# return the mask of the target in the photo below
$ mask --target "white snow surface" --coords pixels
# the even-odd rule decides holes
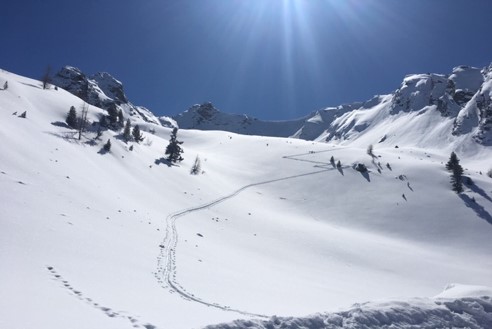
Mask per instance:
[[[386,115],[374,109],[388,101],[384,96],[376,99],[370,107],[353,113],[366,136],[334,143],[309,142],[297,139],[239,135],[221,131],[178,130],[178,139],[183,141],[185,161],[169,167],[162,159],[172,129],[133,119],[143,130],[145,141],[124,143],[117,131],[105,130],[99,141],[90,129],[79,142],[76,132],[63,123],[71,105],[80,113],[81,99],[61,89],[42,90],[40,82],[1,70],[0,87],[8,80],[8,88],[0,91],[0,136],[2,143],[0,161],[0,263],[0,328],[198,328],[217,323],[234,323],[243,327],[314,328],[360,328],[390,327],[415,328],[435,325],[478,328],[490,323],[492,274],[492,179],[484,175],[491,167],[491,148],[474,143],[467,137],[444,140],[438,130],[426,136],[428,125],[449,127],[433,113],[414,113],[390,118],[408,133],[398,149],[393,146],[401,142],[380,124],[371,125],[371,118]],[[467,175],[473,181],[460,196],[450,190],[449,173],[443,168],[451,150],[456,150]],[[366,154],[367,143],[386,135],[385,143],[374,144],[375,159]],[[197,154],[201,159],[203,173],[190,176],[190,170]],[[95,122],[104,111],[90,105],[88,119]],[[362,174],[351,168],[356,163],[365,163],[370,172]],[[108,138],[113,143],[110,153],[100,152]],[[342,163],[340,170],[329,163],[331,155]],[[26,110],[26,118],[18,117]]]

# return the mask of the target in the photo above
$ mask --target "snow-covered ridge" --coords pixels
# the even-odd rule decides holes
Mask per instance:
[[[371,100],[317,110],[299,119],[282,121],[264,121],[244,115],[221,112],[210,103],[198,104],[173,117],[157,117],[148,109],[134,105],[129,102],[124,92],[122,83],[107,73],[98,73],[89,78],[77,68],[66,66],[53,79],[53,83],[80,97],[92,105],[105,109],[116,107],[123,110],[126,115],[140,118],[147,122],[168,127],[178,126],[183,129],[219,130],[248,135],[297,138],[306,140],[329,141],[345,145],[353,144],[357,145],[381,143],[388,145],[396,144],[410,146],[446,145],[457,142],[464,147],[471,144],[492,145],[492,66],[482,69],[466,66],[455,67],[450,74],[414,74],[406,76],[399,88],[389,95],[376,96]],[[383,134],[375,134],[384,130]]]

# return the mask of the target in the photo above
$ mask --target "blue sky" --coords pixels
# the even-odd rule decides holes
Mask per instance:
[[[49,64],[55,72],[64,65],[76,66],[89,75],[101,71],[107,71],[124,83],[126,94],[134,104],[145,106],[160,115],[173,115],[185,110],[194,104],[209,101],[224,112],[243,113],[263,119],[279,120],[300,117],[320,108],[369,99],[374,95],[389,93],[398,88],[405,74],[430,72],[449,73],[453,67],[463,64],[482,67],[492,63],[491,21],[492,1],[487,0],[177,0],[30,0],[3,1],[0,9],[1,45],[0,68],[38,79]]]

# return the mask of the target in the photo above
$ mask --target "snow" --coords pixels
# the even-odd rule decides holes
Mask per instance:
[[[474,93],[479,89],[484,80],[484,78],[479,68],[470,67],[466,66],[460,66],[454,68],[452,73],[449,79],[453,81],[457,90],[461,90],[468,91]]]
[[[251,323],[261,328],[277,321],[291,327],[322,328],[319,321],[329,328],[366,326],[372,328],[421,320],[420,324],[480,328],[490,324],[492,274],[491,243],[492,180],[484,174],[490,167],[490,149],[467,138],[446,135],[454,123],[429,108],[419,111],[391,116],[387,105],[393,96],[382,96],[349,112],[347,107],[329,112],[320,111],[313,125],[338,111],[334,124],[365,128],[348,139],[324,143],[285,138],[240,135],[223,131],[178,130],[178,139],[184,141],[184,162],[170,167],[161,161],[172,130],[134,117],[132,123],[142,126],[145,142],[124,144],[115,131],[105,130],[100,140],[94,140],[95,132],[86,132],[81,141],[63,123],[71,105],[80,110],[82,100],[61,89],[42,90],[39,82],[1,70],[0,87],[8,80],[8,90],[0,90],[0,137],[3,145],[0,160],[0,227],[0,328],[195,328],[242,319],[234,324],[241,329]],[[474,185],[466,186],[461,198],[449,189],[449,173],[443,168],[451,150],[455,150]],[[201,157],[203,175],[188,174],[197,154]],[[94,121],[105,111],[89,105],[89,120]],[[360,161],[370,169],[364,176],[351,168]],[[108,154],[98,152],[109,138],[113,145]],[[374,144],[375,159],[365,153],[369,143]],[[341,169],[334,168],[329,161],[331,156],[343,164]],[[26,119],[17,116],[27,110]],[[386,141],[375,144],[386,134]]]

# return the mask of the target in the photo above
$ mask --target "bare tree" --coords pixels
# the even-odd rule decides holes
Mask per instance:
[[[43,89],[48,89],[50,88],[51,78],[51,68],[52,67],[48,66],[41,80],[43,85]]]
[[[194,175],[198,175],[201,171],[201,162],[199,156],[197,155],[195,159],[194,163],[190,171],[190,174]]]
[[[85,132],[87,126],[88,120],[87,122],[88,107],[89,107],[88,103],[86,103],[84,102],[82,106],[81,115],[78,121],[78,131],[79,135],[78,136],[78,140],[81,140],[82,133]]]

